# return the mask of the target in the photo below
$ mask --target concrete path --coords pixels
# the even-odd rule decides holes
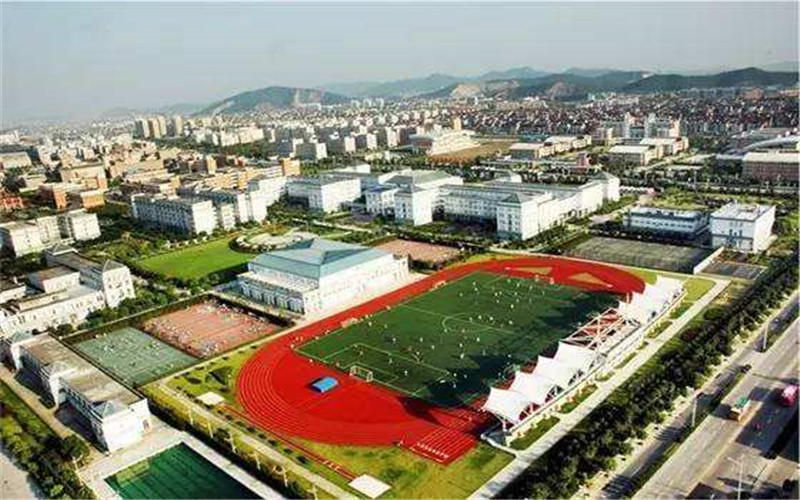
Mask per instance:
[[[662,346],[684,328],[688,322],[698,314],[725,289],[730,281],[714,278],[715,285],[689,308],[656,338],[646,340],[650,342],[631,360],[621,368],[617,368],[611,378],[598,384],[598,389],[574,410],[566,415],[559,415],[560,421],[527,449],[519,453],[516,458],[479,489],[471,495],[469,499],[481,499],[492,498],[505,488],[508,484],[570,431],[653,356]]]
[[[42,499],[47,498],[27,472],[20,468],[9,454],[5,447],[0,444],[0,472],[2,472],[0,482],[0,499]]]

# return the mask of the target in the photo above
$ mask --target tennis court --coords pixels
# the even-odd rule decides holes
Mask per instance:
[[[94,338],[75,344],[75,348],[90,358],[96,363],[130,385],[139,386],[196,363],[198,359],[185,353],[133,327],[126,327],[109,333],[101,334]]]
[[[663,244],[605,237],[594,237],[576,246],[570,251],[570,255],[585,259],[616,264],[685,273],[692,273],[693,268],[713,252],[709,249]]]
[[[184,444],[180,444],[142,461],[107,478],[106,481],[122,499],[252,499],[259,498],[256,494]]]
[[[352,369],[398,391],[445,406],[469,402],[479,395],[485,395],[496,380],[505,378],[507,370],[530,362],[560,339],[569,335],[579,326],[618,301],[614,295],[601,292],[590,292],[574,287],[490,273],[479,272],[471,274],[379,313],[302,345],[298,350],[303,354],[346,371]]]

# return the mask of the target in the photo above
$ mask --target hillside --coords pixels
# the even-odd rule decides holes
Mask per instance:
[[[350,101],[347,97],[322,90],[301,88],[274,86],[240,93],[215,103],[198,112],[197,114],[226,114],[244,112],[260,109],[286,109],[307,104],[317,104],[327,105],[340,104]]]
[[[792,85],[797,83],[798,77],[797,73],[781,72],[768,72],[754,68],[747,68],[710,75],[692,76],[673,74],[660,75],[647,73],[640,71],[585,71],[582,75],[571,73],[553,74],[535,78],[500,80],[475,84],[455,84],[438,91],[427,94],[419,97],[433,99],[471,97],[502,97],[514,99],[537,96],[553,99],[584,99],[588,93],[609,91],[639,93],[683,90],[693,88],[736,87],[782,85]]]
[[[798,82],[798,73],[784,72],[767,72],[753,67],[739,70],[729,71],[711,75],[693,76],[685,76],[676,74],[660,75],[654,75],[629,84],[623,87],[622,91],[633,92],[671,91],[696,88],[744,87],[751,86],[791,85]]]

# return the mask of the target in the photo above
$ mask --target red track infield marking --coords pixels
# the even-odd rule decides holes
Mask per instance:
[[[396,392],[377,384],[371,384],[352,378],[340,371],[296,353],[292,347],[340,328],[343,321],[375,313],[427,291],[442,281],[450,281],[477,271],[485,271],[533,279],[533,274],[519,268],[551,267],[551,273],[542,279],[552,278],[554,282],[593,291],[605,291],[624,295],[643,291],[645,285],[641,279],[621,269],[591,262],[555,257],[536,257],[477,262],[445,270],[355,307],[301,328],[261,347],[241,369],[237,382],[237,397],[250,421],[268,431],[315,441],[342,445],[383,446],[400,445],[440,463],[450,463],[474,446],[478,435],[487,425],[490,417],[469,407],[443,408]],[[310,382],[324,376],[334,376],[340,385],[330,393],[318,394],[310,388]],[[598,278],[602,284],[569,278],[580,273],[588,273]]]

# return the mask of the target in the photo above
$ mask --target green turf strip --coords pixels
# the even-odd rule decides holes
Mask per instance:
[[[242,499],[259,498],[253,492],[185,445],[181,444],[147,459],[106,479],[107,483],[124,499]]]
[[[618,303],[616,296],[605,293],[589,293],[577,288],[485,273],[474,273],[349,326],[303,345],[298,350],[304,354],[347,371],[355,364],[373,371],[374,380],[405,393],[444,405],[467,403],[479,395],[488,393],[489,387],[515,367],[530,361],[600,312]]]

